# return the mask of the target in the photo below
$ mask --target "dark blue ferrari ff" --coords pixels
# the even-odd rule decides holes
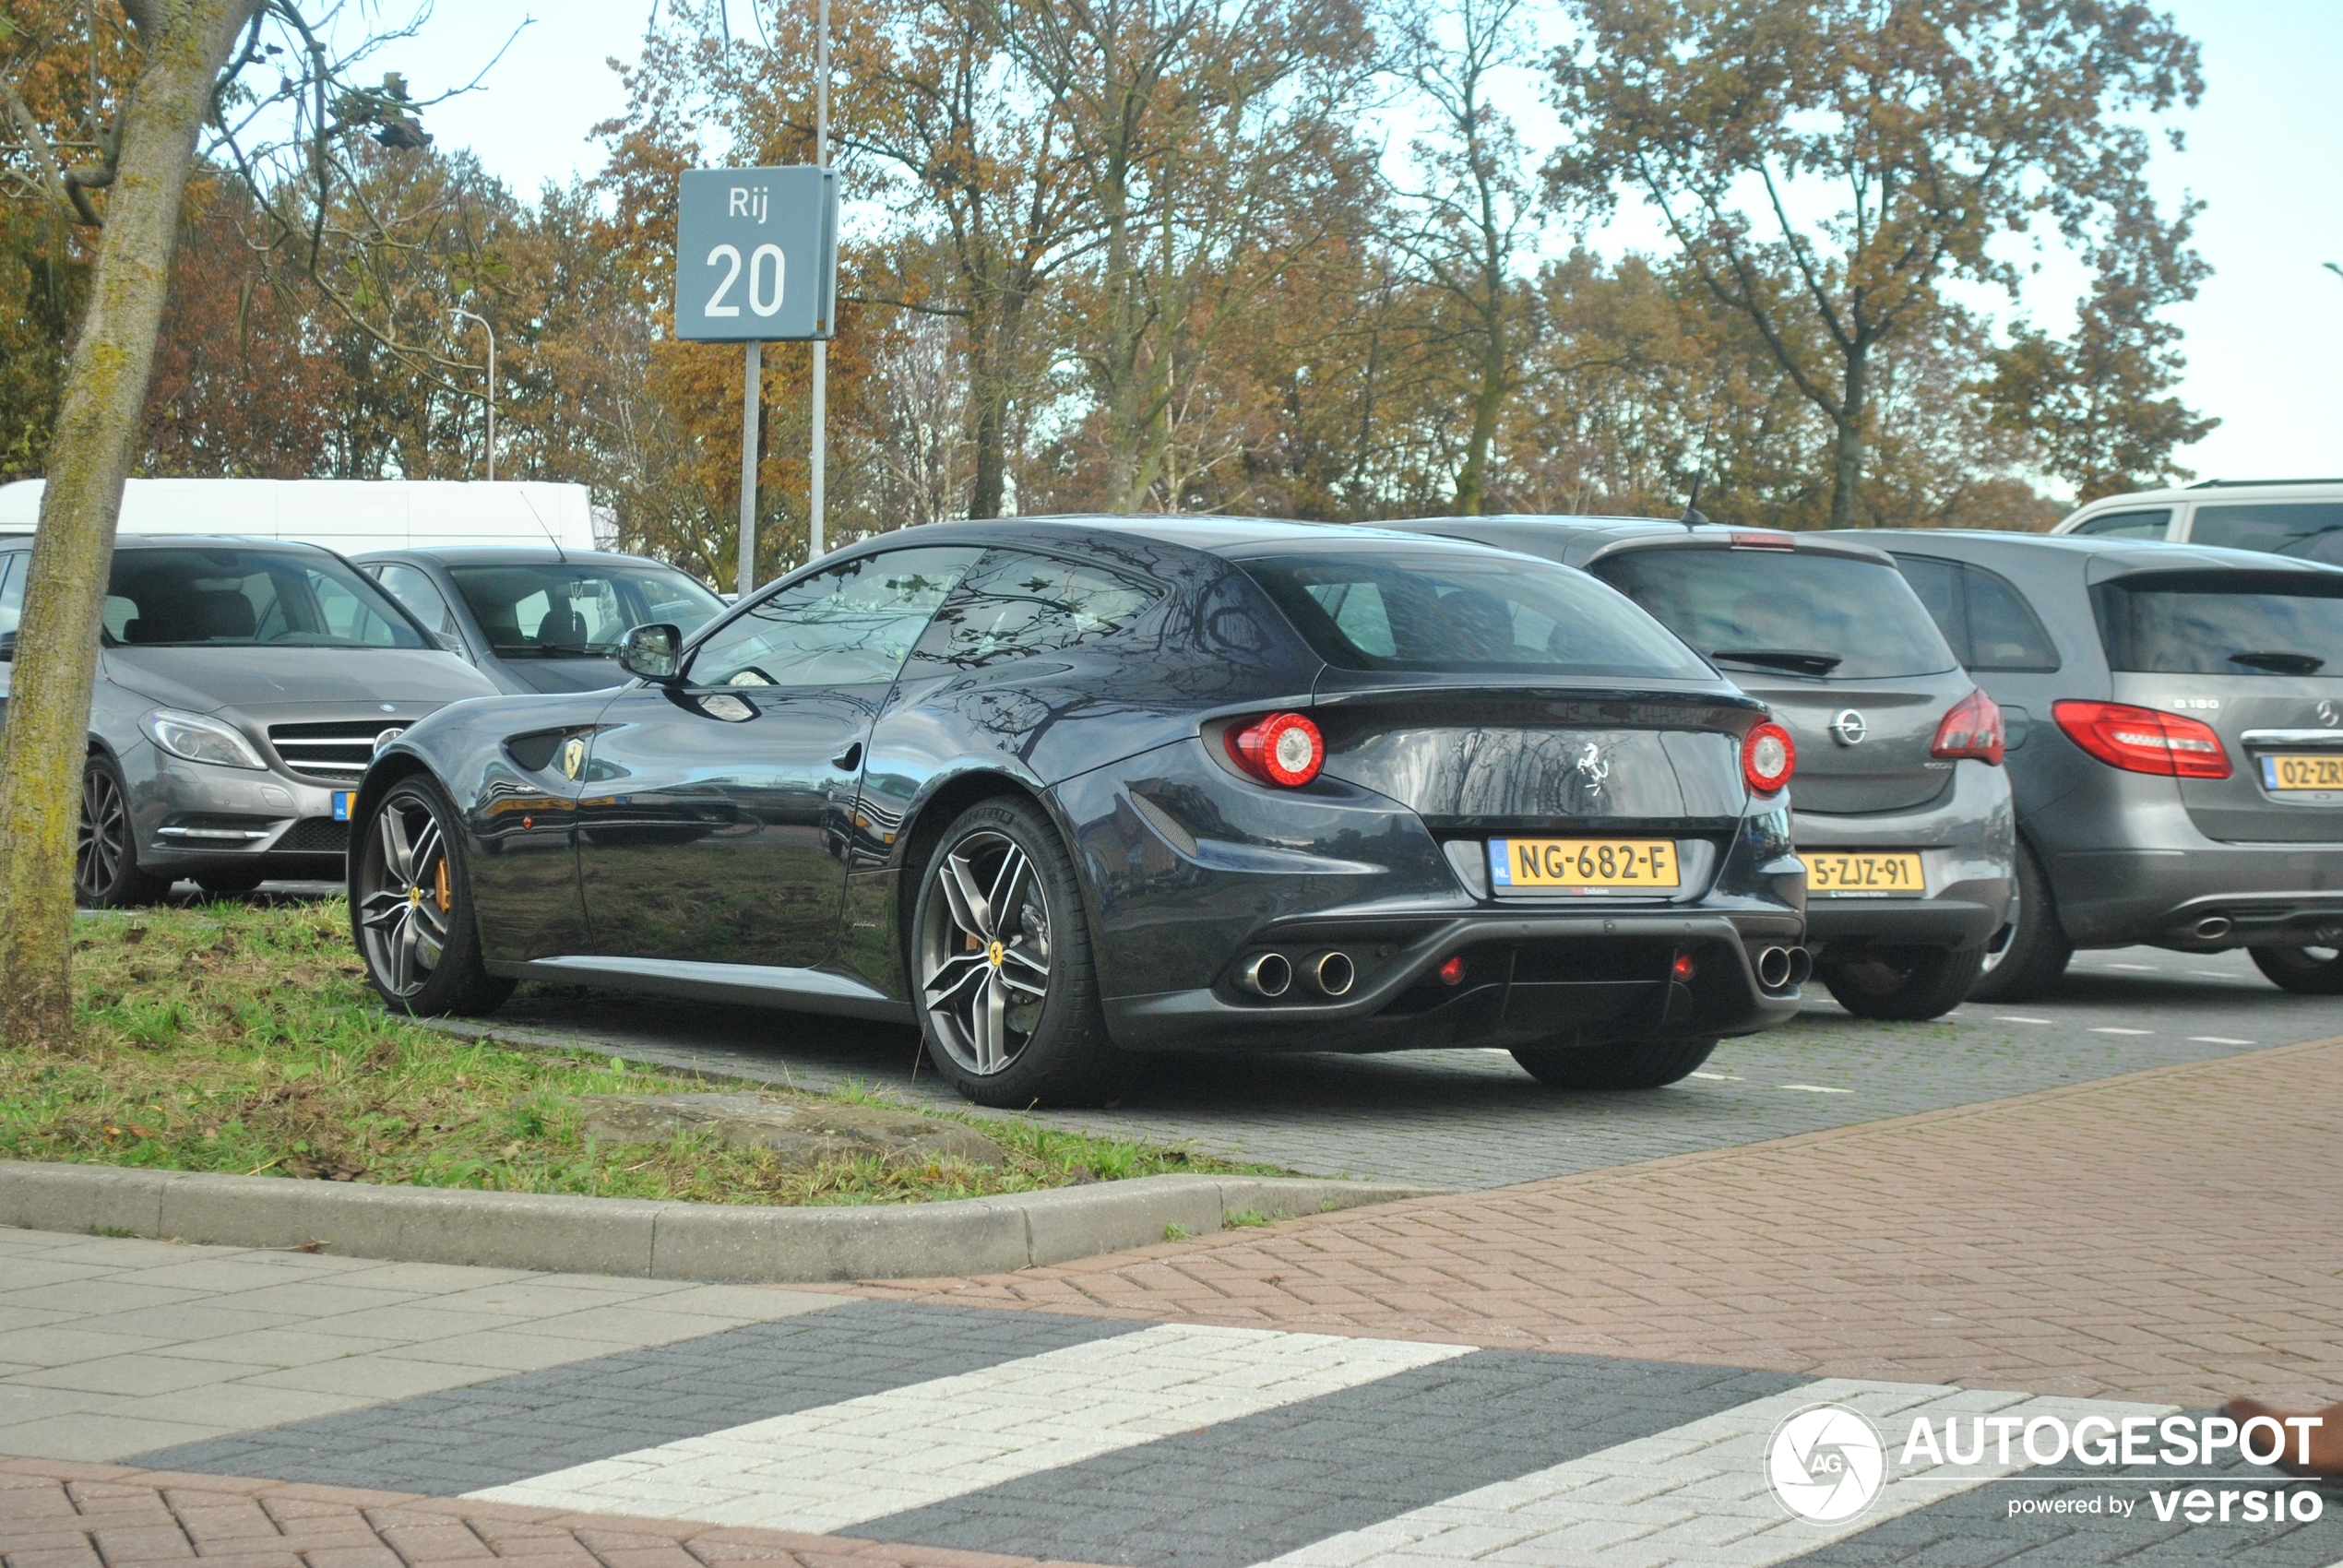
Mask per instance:
[[[638,679],[618,691],[480,699],[446,707],[385,746],[355,801],[350,876],[354,931],[375,984],[394,1006],[421,1013],[487,1011],[526,977],[918,1023],[936,1067],[971,1099],[993,1106],[1077,1101],[1110,1093],[1136,1052],[1171,1048],[1381,1050],[1463,1045],[1504,1047],[1550,1085],[1646,1088],[1682,1079],[1727,1036],[1788,1018],[1802,977],[1803,871],[1790,846],[1790,737],[1628,599],[1576,569],[1470,544],[1347,528],[1224,519],[1083,518],[951,523],[891,533],[835,553],[755,594],[686,642],[672,625],[630,631],[622,661]]]

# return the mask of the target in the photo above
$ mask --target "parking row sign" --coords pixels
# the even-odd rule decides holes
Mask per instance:
[[[834,332],[838,197],[835,170],[811,166],[687,171],[680,178],[674,332],[681,339],[706,341],[827,339]]]

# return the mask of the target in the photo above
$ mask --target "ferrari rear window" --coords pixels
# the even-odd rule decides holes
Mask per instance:
[[[2093,588],[2094,608],[2111,667],[2116,671],[2249,676],[2343,674],[2343,574],[2269,574],[2241,571],[2147,574],[2123,578]]]
[[[1711,672],[1674,636],[1616,591],[1571,568],[1519,557],[1396,546],[1386,551],[1262,556],[1238,563],[1279,607],[1323,659],[1344,669],[1565,676],[1707,678]]]

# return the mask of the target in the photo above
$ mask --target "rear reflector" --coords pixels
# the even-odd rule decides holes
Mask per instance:
[[[1689,983],[1695,976],[1696,969],[1696,963],[1694,956],[1688,952],[1676,955],[1671,967],[1671,979],[1677,983]]]
[[[2195,719],[2130,705],[2078,700],[2054,702],[2052,714],[2061,731],[2080,748],[2104,764],[2127,771],[2170,777],[2218,779],[2231,776],[2231,763],[2216,731]]]
[[[1280,712],[1228,731],[1225,742],[1231,759],[1249,775],[1283,787],[1299,788],[1315,778],[1325,760],[1325,745],[1320,732],[1311,719],[1298,713]]]
[[[1998,766],[2004,762],[2006,746],[2004,721],[1997,704],[1981,690],[1976,690],[1947,712],[1940,723],[1932,746],[1932,755],[1941,758],[1971,758]]]
[[[1461,954],[1451,956],[1439,966],[1435,973],[1440,981],[1445,985],[1452,987],[1460,984],[1465,976],[1466,967],[1465,961]]]
[[[1772,794],[1789,782],[1795,766],[1795,742],[1790,732],[1775,722],[1764,721],[1755,726],[1745,735],[1742,749],[1744,776],[1750,788],[1758,794]]]

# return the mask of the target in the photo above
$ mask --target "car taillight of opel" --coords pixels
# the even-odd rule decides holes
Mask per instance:
[[[2199,720],[2132,705],[2084,700],[2065,700],[2053,703],[2052,715],[2061,731],[2087,754],[2113,767],[2136,773],[2187,778],[2220,779],[2231,776],[2231,762],[2216,731]]]
[[[1980,689],[1973,692],[1946,713],[1938,727],[1930,754],[1936,758],[1976,759],[1996,766],[2003,764],[2006,748],[2004,719],[1997,704]]]

